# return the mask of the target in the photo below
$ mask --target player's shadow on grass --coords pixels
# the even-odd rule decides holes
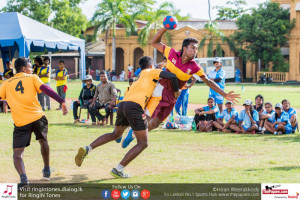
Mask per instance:
[[[36,179],[30,180],[30,183],[46,183],[44,184],[55,182],[60,182],[66,179],[64,178],[66,177],[58,176],[54,176],[52,177],[51,175],[50,182],[40,179]]]
[[[299,170],[300,168],[300,166],[290,166],[284,167],[284,166],[282,167],[278,167],[268,168],[268,170],[273,171],[284,171]],[[265,171],[265,168],[261,169],[248,169],[244,171]]]
[[[72,182],[82,182],[88,180],[87,174],[75,174],[71,175],[72,179],[69,181]]]

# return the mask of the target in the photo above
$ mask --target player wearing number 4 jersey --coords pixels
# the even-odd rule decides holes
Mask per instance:
[[[176,76],[172,73],[160,70],[161,69],[151,69],[153,66],[153,59],[147,56],[145,56],[140,59],[139,63],[142,71],[141,70],[140,78],[135,82],[134,82],[129,91],[126,95],[123,101],[119,104],[115,126],[114,132],[103,135],[98,138],[88,146],[82,147],[78,150],[78,153],[75,158],[76,165],[80,167],[85,157],[91,150],[103,145],[109,142],[117,139],[121,137],[126,128],[130,125],[135,132],[138,141],[136,145],[131,149],[129,151],[117,167],[112,169],[111,174],[113,177],[127,178],[130,176],[124,172],[124,167],[126,166],[134,159],[147,147],[148,143],[147,137],[148,129],[148,124],[144,110],[147,103],[152,94],[155,87],[156,83],[159,78],[165,79],[169,79],[173,89],[175,98],[179,96],[178,88],[179,90],[178,82]]]
[[[32,75],[32,68],[29,59],[25,58],[18,58],[15,62],[16,75],[3,83],[0,88],[0,98],[6,100],[11,108],[11,112],[14,123],[13,142],[13,158],[15,167],[20,176],[21,181],[21,185],[29,184],[25,171],[23,160],[23,154],[25,147],[29,146],[32,132],[34,132],[37,140],[39,140],[41,147],[41,152],[44,162],[43,179],[50,180],[49,151],[49,146],[47,140],[48,126],[48,122],[35,94],[43,92],[54,99],[62,105],[64,115],[66,115],[68,111],[64,100],[57,95],[49,86],[45,85],[37,75]]]

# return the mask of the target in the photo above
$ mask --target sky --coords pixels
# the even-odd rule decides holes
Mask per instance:
[[[159,2],[172,2],[176,8],[181,10],[181,14],[184,15],[190,14],[193,18],[205,19],[209,19],[208,12],[208,1],[206,0],[156,0]],[[83,11],[83,12],[87,17],[89,19],[91,18],[95,10],[97,5],[102,0],[86,0],[85,2],[80,5]],[[260,3],[267,1],[268,0],[246,0],[248,8],[253,7],[255,7]],[[211,0],[211,9],[215,6],[220,6],[225,5],[228,0]],[[214,9],[211,10],[212,15],[212,19],[215,19],[217,16],[217,11]],[[0,9],[4,7],[6,4],[7,0],[0,0]]]

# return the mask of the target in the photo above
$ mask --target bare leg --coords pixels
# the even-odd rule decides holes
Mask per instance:
[[[155,119],[151,119],[148,125],[148,132],[152,130],[158,128],[156,127],[160,127],[158,126],[163,122],[157,117],[153,118]]]
[[[223,109],[223,104],[217,104],[219,108],[220,113],[222,113]]]
[[[133,160],[146,148],[147,148],[148,144],[148,130],[146,129],[147,130],[138,131],[134,131],[135,135],[137,139],[137,144],[129,150],[127,154],[125,156],[120,163],[121,165],[125,167],[126,166]]]
[[[276,130],[278,133],[278,131],[282,131],[282,133],[286,133],[286,129],[284,125],[280,124],[279,124]]]
[[[295,127],[297,125],[298,121],[297,120],[297,116],[294,114],[293,114],[290,120],[292,127]]]
[[[248,128],[247,133],[252,133],[250,132],[254,131],[258,129],[257,125],[252,125],[252,126]]]
[[[43,158],[44,166],[44,167],[48,167],[50,166],[49,163],[49,157],[50,153],[49,146],[47,140],[41,139],[40,138],[39,142],[41,146],[41,153]]]
[[[214,127],[216,127],[218,130],[220,129],[222,130],[224,126],[223,122],[222,124],[220,122],[216,121],[213,122]],[[222,125],[223,124],[223,125]]]
[[[267,121],[265,124],[265,126],[266,130],[272,133],[274,133],[276,130],[272,125],[271,123]]]
[[[109,142],[117,139],[120,138],[127,127],[125,126],[115,126],[115,128],[113,132],[112,133],[108,133],[103,135],[99,137],[93,142],[89,145],[93,148],[91,149],[94,149],[99,146],[100,146]]]
[[[26,174],[23,159],[24,149],[26,148],[14,148],[13,150],[14,152],[13,157],[14,161],[14,165],[19,175]]]
[[[234,131],[239,133],[243,132],[242,131],[239,127],[238,125],[230,125],[229,128]]]

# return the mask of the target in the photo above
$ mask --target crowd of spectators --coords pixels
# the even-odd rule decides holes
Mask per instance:
[[[257,133],[262,134],[279,134],[277,135],[294,133],[298,127],[297,113],[295,109],[291,107],[290,102],[286,99],[279,103],[275,103],[275,111],[273,108],[272,103],[268,102],[264,103],[264,97],[261,95],[257,95],[255,98],[256,105],[252,105],[252,101],[249,99],[245,100],[243,105],[244,109],[240,113],[234,108],[234,104],[230,101],[226,101],[225,107],[227,108],[220,113],[218,105],[216,106],[213,98],[208,98],[208,106],[203,107],[195,110],[195,115],[194,119],[197,126],[197,130],[201,132],[207,132],[216,131],[228,133],[249,133],[253,134]]]

